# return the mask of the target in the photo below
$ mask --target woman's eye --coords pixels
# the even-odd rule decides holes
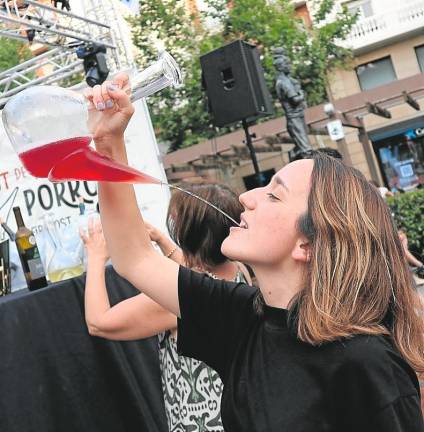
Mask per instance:
[[[275,196],[275,195],[271,193],[267,193],[267,196],[273,200],[279,200],[279,198]]]

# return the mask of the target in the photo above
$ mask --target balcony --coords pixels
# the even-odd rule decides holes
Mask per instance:
[[[360,18],[353,28],[350,34],[341,45],[353,49],[355,54],[360,54],[412,36],[423,32],[424,28],[424,0],[412,1],[383,13],[378,14],[365,18]]]

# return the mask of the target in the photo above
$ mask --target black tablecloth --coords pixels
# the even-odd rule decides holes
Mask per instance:
[[[0,432],[121,432],[167,431],[161,386],[156,337],[140,341],[114,342],[90,336],[85,325],[83,297],[85,278],[81,277],[51,285],[34,292],[22,291],[0,298]],[[106,278],[112,304],[139,292],[108,267]]]

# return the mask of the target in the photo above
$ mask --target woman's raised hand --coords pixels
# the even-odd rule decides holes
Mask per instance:
[[[86,99],[90,102],[88,124],[96,145],[97,150],[107,153],[115,145],[117,141],[122,140],[124,132],[134,112],[134,108],[129,97],[129,80],[128,75],[124,73],[120,73],[114,77],[113,81],[106,81],[101,85],[97,85],[92,88],[86,89],[85,94]]]

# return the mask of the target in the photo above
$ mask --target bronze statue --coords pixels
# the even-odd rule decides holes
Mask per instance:
[[[298,80],[291,76],[290,62],[283,48],[275,48],[273,51],[273,63],[277,71],[276,84],[276,91],[279,99],[285,112],[287,125],[287,130],[295,145],[294,149],[290,151],[289,156],[290,160],[298,159],[301,154],[307,154],[312,151],[308,136],[308,130],[305,122],[304,111],[306,107],[304,93]]]

